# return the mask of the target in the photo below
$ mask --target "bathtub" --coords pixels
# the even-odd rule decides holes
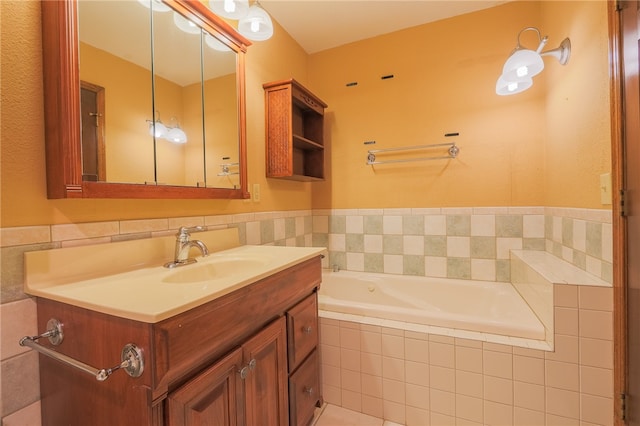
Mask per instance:
[[[319,293],[319,309],[322,310],[431,326],[530,339],[545,340],[545,328],[524,300],[510,283],[425,277],[345,271],[333,272],[325,271]]]

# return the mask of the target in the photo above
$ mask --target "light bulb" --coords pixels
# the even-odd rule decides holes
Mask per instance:
[[[234,0],[224,0],[224,8],[225,12],[230,13],[234,13],[236,9],[236,6]]]
[[[517,68],[516,73],[517,77],[523,77],[528,75],[528,67],[526,66],[521,66]]]
[[[518,83],[516,82],[512,82],[508,84],[507,88],[509,92],[511,92],[515,91],[518,87]]]
[[[258,32],[260,28],[260,24],[259,20],[252,20],[251,23],[250,28],[252,32],[256,33]]]

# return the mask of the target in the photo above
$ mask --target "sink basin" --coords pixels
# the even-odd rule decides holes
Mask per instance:
[[[182,266],[176,269],[163,278],[162,281],[166,283],[191,283],[219,279],[245,273],[253,269],[266,266],[269,262],[268,258],[237,256],[239,257],[233,257],[225,256],[224,258],[212,259],[205,259],[199,263]]]

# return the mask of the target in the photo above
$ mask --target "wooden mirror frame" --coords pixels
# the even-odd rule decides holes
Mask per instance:
[[[237,83],[238,99],[239,171],[240,189],[190,187],[186,186],[117,183],[82,181],[80,118],[80,92],[77,15],[77,0],[52,1],[41,0],[42,16],[43,79],[44,87],[45,133],[47,180],[47,195],[49,199],[70,198],[138,198],[145,199],[156,198],[179,199],[244,199],[249,198],[247,179],[245,86],[245,52],[251,42],[239,34],[229,25],[197,0],[163,0],[166,4],[193,21],[209,33],[217,35],[237,54]]]

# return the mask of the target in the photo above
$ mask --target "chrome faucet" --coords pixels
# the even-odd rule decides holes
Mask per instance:
[[[174,261],[166,263],[164,266],[170,268],[191,264],[196,262],[196,259],[188,257],[191,247],[197,247],[201,252],[203,257],[209,255],[208,249],[202,241],[198,240],[190,240],[190,232],[202,231],[206,230],[200,226],[196,226],[194,227],[180,227],[176,236],[175,252]]]

